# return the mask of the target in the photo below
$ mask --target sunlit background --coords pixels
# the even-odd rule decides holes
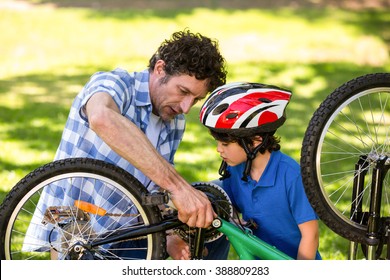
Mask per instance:
[[[127,1],[123,0],[103,1],[22,1],[0,0],[0,202],[17,181],[37,167],[53,159],[72,100],[94,72],[122,67],[130,71],[137,71],[145,69],[151,56],[163,40],[169,37],[174,32],[186,28],[218,40],[221,52],[226,59],[228,67],[228,82],[239,81],[249,81],[273,84],[288,88],[294,92],[292,101],[288,108],[288,120],[279,133],[282,139],[282,150],[299,161],[302,138],[311,115],[324,98],[337,87],[355,77],[372,72],[390,72],[389,48],[390,44],[390,0],[367,1],[349,0],[331,1],[319,0],[305,1],[261,0],[157,1]],[[215,150],[215,143],[197,120],[199,105],[188,116],[187,132],[176,158],[176,167],[188,181],[204,181],[216,178],[220,161]],[[347,242],[321,225],[321,251],[325,259],[345,259],[347,255]]]

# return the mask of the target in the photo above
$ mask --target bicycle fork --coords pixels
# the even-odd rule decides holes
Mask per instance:
[[[367,220],[367,232],[366,236],[367,252],[367,259],[372,260],[376,258],[376,249],[380,241],[381,236],[380,229],[380,224],[381,220],[380,213],[382,196],[383,182],[387,172],[389,169],[389,164],[387,164],[388,157],[384,156],[376,160],[372,175],[372,183],[370,197],[369,213],[362,212],[362,208],[364,189],[364,181],[369,165],[369,163],[366,156],[361,156],[358,162],[355,166],[355,173],[353,187],[351,211],[351,220],[357,223],[362,223]],[[349,259],[356,259],[358,242],[351,241],[350,246]],[[387,259],[390,259],[390,239],[388,232],[384,234],[388,237]]]

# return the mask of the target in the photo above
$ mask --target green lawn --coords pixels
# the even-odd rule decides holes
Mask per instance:
[[[282,139],[282,150],[299,161],[302,138],[312,114],[323,99],[339,85],[357,76],[373,72],[390,72],[389,50],[390,42],[390,15],[388,11],[372,10],[354,11],[327,9],[282,8],[278,9],[245,9],[240,10],[195,8],[169,10],[145,9],[96,10],[83,8],[56,8],[38,5],[28,9],[18,9],[0,8],[0,135],[0,202],[18,180],[35,168],[52,160],[73,98],[95,71],[106,70],[122,67],[132,71],[146,68],[149,58],[163,40],[173,32],[187,27],[194,31],[218,39],[221,50],[228,63],[228,81],[253,81],[274,84],[291,89],[294,93],[292,101],[288,108],[288,120],[279,133]],[[216,178],[220,161],[215,149],[215,143],[197,121],[198,105],[188,116],[187,132],[176,158],[177,169],[190,181],[202,181]],[[321,224],[320,250],[325,259],[347,259],[348,242],[334,234]]]

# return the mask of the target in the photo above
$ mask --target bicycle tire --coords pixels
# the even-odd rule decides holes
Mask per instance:
[[[351,186],[353,179],[354,165],[360,155],[367,154],[372,159],[385,156],[389,157],[390,97],[390,73],[374,73],[360,76],[345,83],[333,91],[320,105],[313,115],[310,121],[303,139],[300,162],[303,181],[308,198],[321,220],[332,230],[339,235],[351,241],[366,243],[367,223],[363,221],[352,221],[351,216],[351,201],[352,193]],[[383,180],[383,191],[380,217],[390,217],[389,194],[390,190],[389,181],[389,171]],[[369,207],[364,202],[368,200],[371,188],[372,162],[367,170],[365,190],[364,195],[359,198],[363,201],[363,213]]]
[[[157,206],[142,205],[141,200],[143,194],[147,193],[146,188],[133,176],[121,168],[105,162],[88,158],[70,158],[49,163],[31,172],[18,182],[7,195],[0,207],[0,238],[1,242],[0,259],[51,259],[50,252],[56,251],[60,259],[67,257],[74,242],[96,240],[103,237],[103,231],[106,236],[115,234],[119,225],[121,229],[131,226],[155,224],[161,222],[161,213]],[[55,220],[44,225],[38,221],[48,217],[48,212],[38,211],[34,214],[39,198],[44,190],[50,192],[56,187],[61,186],[58,190],[64,191],[62,195],[73,195],[75,187],[70,188],[68,184],[82,186],[82,191],[95,192],[105,199],[95,198],[94,205],[100,207],[109,213],[115,209],[115,214],[93,215],[97,213],[88,213],[89,217],[81,216],[80,211],[69,210],[72,206],[69,202],[61,201],[62,205],[53,205],[57,211],[64,209],[62,222],[55,214],[49,214],[49,220]],[[164,232],[157,232],[135,241],[118,242],[94,248],[92,259],[126,259],[139,257],[143,259],[164,259],[166,255],[166,237]],[[30,223],[40,228],[49,225],[56,230],[50,231],[49,240],[43,243],[35,239],[28,232]],[[114,207],[108,208],[108,204],[105,200],[111,199],[115,195],[120,195]],[[79,192],[77,197],[82,199],[83,193]],[[104,226],[110,231],[103,230]],[[141,245],[146,247],[141,249]],[[67,217],[64,213],[68,213]]]

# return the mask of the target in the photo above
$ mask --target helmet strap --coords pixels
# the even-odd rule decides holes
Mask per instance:
[[[247,160],[245,166],[244,173],[243,171],[243,176],[241,179],[246,182],[249,180],[247,178],[250,174],[252,163],[252,162],[255,158],[257,154],[263,147],[268,140],[268,134],[264,136],[262,142],[256,147],[252,150],[251,151],[245,142],[242,138],[240,139],[242,146],[244,149],[247,155]]]
[[[223,180],[229,177],[230,177],[230,173],[227,169],[227,163],[223,160],[222,160],[219,170],[219,175],[223,176],[218,179]]]

